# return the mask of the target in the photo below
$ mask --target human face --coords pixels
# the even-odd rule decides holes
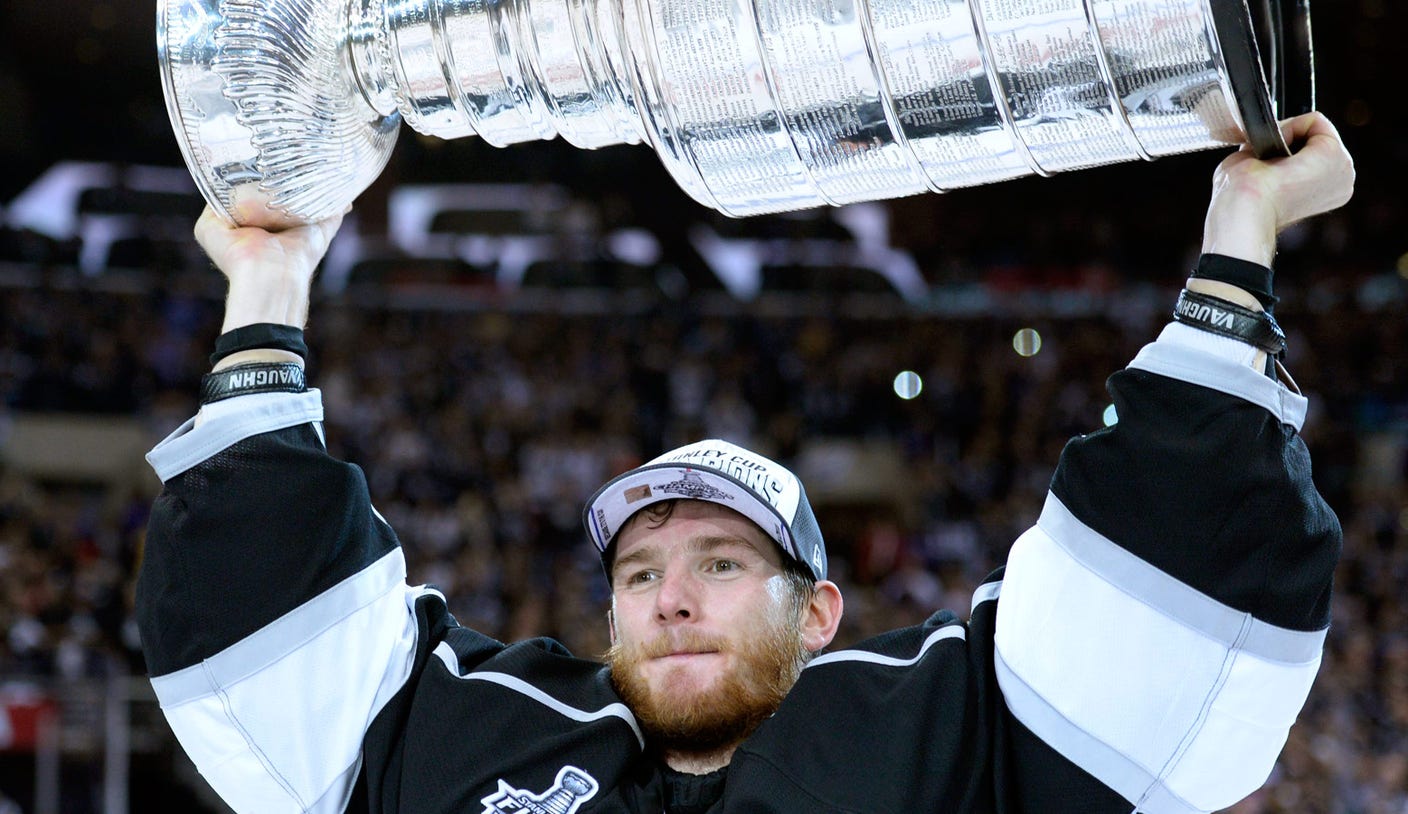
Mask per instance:
[[[807,656],[799,617],[782,568],[781,551],[754,523],[730,509],[709,502],[683,500],[662,524],[654,524],[644,512],[631,520],[619,534],[613,570],[613,646],[608,655],[614,683],[656,745],[669,750],[698,751],[726,747],[740,742],[774,711],[794,683]]]

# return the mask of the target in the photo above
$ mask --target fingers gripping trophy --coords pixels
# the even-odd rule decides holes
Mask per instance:
[[[1313,109],[1315,88],[1308,0],[241,0],[158,0],[158,47],[168,109],[186,162],[214,210],[235,223],[274,226],[316,222],[341,212],[383,171],[403,120],[421,134],[450,138],[476,135],[497,146],[559,136],[582,148],[643,142],[653,147],[677,183],[698,202],[736,216],[906,196],[1249,142],[1261,158],[1290,153],[1276,120]]]

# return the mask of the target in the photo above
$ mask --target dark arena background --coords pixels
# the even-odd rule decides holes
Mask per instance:
[[[404,129],[392,163],[346,223],[315,286],[310,377],[324,390],[332,451],[366,467],[374,500],[404,540],[413,580],[441,585],[460,621],[504,639],[551,633],[585,655],[605,649],[604,583],[578,523],[580,501],[603,479],[684,440],[717,435],[753,445],[797,466],[816,504],[848,602],[841,642],[921,619],[937,607],[968,608],[970,591],[1035,517],[1064,439],[1108,421],[1104,379],[1155,334],[1196,255],[1211,171],[1221,151],[891,202],[729,221],[688,201],[644,146],[581,152],[558,141],[498,150],[476,140],[432,141]],[[158,486],[142,454],[195,410],[197,384],[219,326],[223,282],[189,238],[200,204],[170,131],[156,68],[153,3],[134,0],[4,0],[0,47],[0,814],[222,811],[173,740],[148,687],[130,608],[148,508]],[[1344,521],[1345,545],[1324,667],[1272,778],[1236,814],[1404,814],[1408,808],[1408,237],[1404,5],[1390,0],[1319,0],[1314,4],[1321,108],[1339,125],[1360,169],[1357,197],[1343,210],[1286,232],[1278,262],[1279,319],[1290,335],[1289,367],[1313,405],[1306,429],[1319,487]]]

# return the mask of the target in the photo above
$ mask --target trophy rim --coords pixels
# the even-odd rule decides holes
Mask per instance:
[[[215,213],[231,225],[237,224],[236,219],[212,185],[208,177],[209,168],[199,161],[193,148],[184,113],[179,101],[177,82],[170,57],[167,20],[168,0],[158,0],[156,27],[158,62],[160,70],[165,105],[179,149],[197,188]]]
[[[1292,0],[1288,36],[1294,59],[1286,63],[1291,66],[1303,66],[1304,70],[1287,75],[1283,70],[1281,86],[1283,113],[1288,107],[1294,116],[1314,111],[1316,103],[1316,84],[1313,27],[1309,0]]]
[[[1273,95],[1280,89],[1284,96],[1284,85],[1267,72],[1256,34],[1257,20],[1247,0],[1211,0],[1210,6],[1213,25],[1220,45],[1219,51],[1233,95],[1233,99],[1253,152],[1260,160],[1290,156],[1292,152],[1281,130],[1277,115],[1278,99]],[[1284,19],[1269,10],[1274,6],[1279,11],[1279,0],[1266,0],[1263,8],[1272,15],[1269,48],[1279,48]],[[1297,16],[1308,32],[1310,19],[1308,0],[1299,0]],[[1311,90],[1306,101],[1311,109],[1313,105],[1313,75],[1308,85]],[[1308,59],[1313,59],[1308,35],[1304,40]]]

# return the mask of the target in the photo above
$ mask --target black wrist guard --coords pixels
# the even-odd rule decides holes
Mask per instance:
[[[308,350],[302,329],[293,326],[273,323],[257,323],[234,329],[219,336],[208,362],[213,366],[223,359],[237,352],[254,349],[271,349],[291,352],[306,360],[308,355]]]
[[[1252,262],[1223,255],[1206,253],[1201,255],[1195,268],[1191,274],[1192,278],[1224,282],[1239,287],[1254,296],[1269,314],[1280,299],[1272,294],[1273,272],[1271,268]]]
[[[1272,315],[1265,312],[1257,312],[1218,298],[1185,290],[1181,292],[1173,313],[1175,320],[1186,325],[1239,340],[1262,349],[1273,357],[1279,357],[1286,349],[1286,337]]]
[[[293,362],[282,363],[256,363],[239,365],[203,376],[200,391],[200,403],[206,404],[232,397],[257,393],[280,392],[299,393],[307,391],[304,368]]]

